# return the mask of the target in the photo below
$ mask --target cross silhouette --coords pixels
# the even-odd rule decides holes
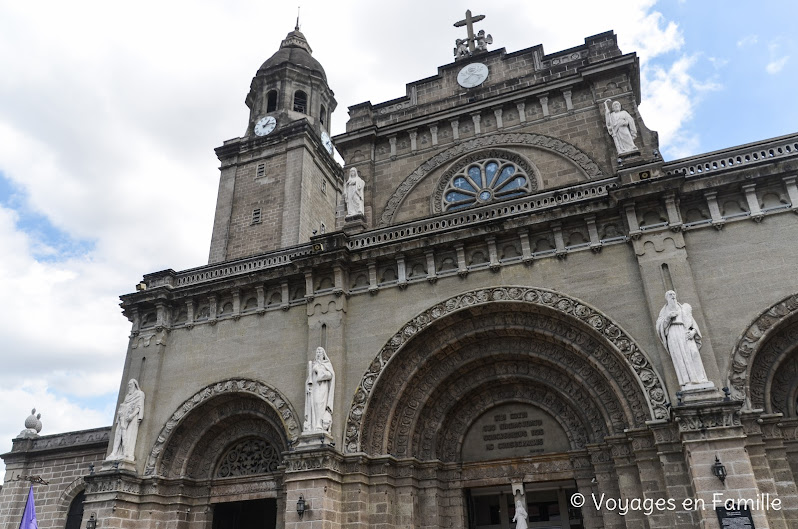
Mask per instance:
[[[485,15],[472,16],[471,10],[467,10],[466,13],[465,19],[454,23],[454,27],[461,27],[466,26],[468,35],[468,44],[469,50],[472,54],[475,50],[473,24],[482,20],[485,18]]]

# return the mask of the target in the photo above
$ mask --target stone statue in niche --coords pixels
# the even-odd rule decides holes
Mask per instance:
[[[515,514],[512,520],[512,522],[516,523],[515,529],[528,529],[528,514],[525,507],[524,502],[524,497],[520,494],[515,494]]]
[[[708,381],[699,352],[701,345],[701,334],[692,315],[692,307],[686,303],[681,304],[677,302],[676,293],[671,290],[666,292],[666,305],[661,309],[656,325],[658,336],[669,353],[673,362],[681,388],[690,390],[690,386],[700,385],[705,386]]]
[[[607,100],[604,101],[606,126],[615,143],[616,149],[619,155],[638,151],[633,140],[637,137],[637,129],[634,120],[627,111],[621,109],[621,105],[618,101],[614,101],[611,106],[611,112]]]
[[[144,400],[145,396],[136,379],[131,379],[128,383],[128,391],[123,401],[119,406],[116,417],[116,429],[113,444],[113,449],[108,459],[133,461],[136,441],[140,422],[143,418]]]
[[[324,348],[318,347],[315,354],[315,360],[308,362],[308,374],[306,382],[306,396],[303,434],[318,432],[324,432],[329,433],[331,430],[333,406],[334,402],[335,372]]]
[[[364,189],[365,183],[359,176],[357,169],[353,167],[349,171],[349,177],[345,186],[345,197],[347,213],[346,218],[364,215]]]

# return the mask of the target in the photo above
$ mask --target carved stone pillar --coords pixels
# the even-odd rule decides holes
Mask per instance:
[[[522,123],[526,122],[525,106],[525,102],[518,102],[520,103],[516,103],[516,105],[519,115],[519,121]]]
[[[584,504],[581,508],[583,523],[585,529],[603,529],[604,526],[601,513],[596,510],[592,497],[595,493],[597,485],[597,481],[589,453],[585,450],[571,452],[570,457],[578,492],[584,499]],[[571,501],[569,497],[569,506]]]
[[[549,115],[548,99],[548,95],[544,95],[539,97],[539,101],[542,109],[543,117],[548,117]]]
[[[429,128],[431,136],[431,140],[432,146],[437,146],[438,144],[438,126],[436,125],[431,125]]]
[[[787,461],[787,454],[780,425],[783,418],[781,414],[764,415],[754,411],[742,412],[741,419],[746,435],[746,446],[760,490],[780,499],[782,503],[780,510],[769,510],[767,514],[771,529],[777,529],[798,527],[798,495],[792,470]]]
[[[624,500],[642,499],[644,495],[639,474],[631,445],[625,435],[605,437],[605,441],[608,443],[615,466],[615,471],[620,494],[618,497]],[[630,509],[624,518],[626,523],[625,528],[630,529],[649,529],[648,517],[641,511],[637,509]]]
[[[661,470],[662,482],[667,497],[675,501],[675,510],[670,512],[664,517],[667,523],[663,527],[685,529],[697,527],[699,518],[694,509],[685,509],[684,500],[695,498],[684,455],[675,425],[667,420],[648,422],[649,428],[653,432],[655,452],[658,458],[658,465]]]
[[[285,529],[314,529],[318,527],[337,529],[344,527],[353,527],[341,519],[340,506],[343,500],[342,485],[342,466],[343,458],[340,453],[330,446],[323,446],[312,450],[287,452],[285,456],[284,463],[286,467],[285,476],[286,503],[284,515]],[[296,506],[301,495],[305,503],[305,511],[300,519]]]
[[[695,511],[702,527],[716,527],[718,522],[714,504],[719,498],[737,500],[741,498],[747,500],[756,500],[761,491],[758,486],[752,462],[746,449],[746,437],[742,427],[740,414],[741,402],[714,400],[674,406],[670,409],[678,426],[680,439],[687,463],[693,491],[697,500],[703,500],[706,508]],[[756,528],[770,528],[764,511],[751,509],[751,514]],[[726,467],[728,475],[723,482],[713,474],[712,467],[716,458]]]
[[[494,113],[494,117],[495,115],[497,129],[502,129],[504,125],[503,124],[503,119],[502,117],[503,113],[503,109],[501,108],[495,108],[493,109]]]
[[[609,448],[605,445],[589,445],[588,449],[595,474],[596,483],[594,489],[596,498],[600,498],[603,493],[605,498],[613,498],[617,500],[621,496],[618,484],[618,477],[615,472],[613,460]],[[625,528],[624,518],[615,510],[608,509],[603,506],[599,509],[598,513],[603,519],[604,525],[604,529],[620,529]],[[593,502],[593,498],[588,497],[586,501]]]
[[[455,119],[450,120],[452,130],[453,138],[454,142],[459,140],[459,119],[455,118]]]

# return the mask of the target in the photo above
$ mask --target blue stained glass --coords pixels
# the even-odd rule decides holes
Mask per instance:
[[[526,181],[524,177],[518,175],[518,177],[506,184],[501,190],[502,193],[513,190],[517,189],[525,184]]]
[[[504,167],[494,185],[494,188],[498,188],[512,176],[515,172],[515,167],[511,166]]]
[[[476,191],[470,183],[464,177],[460,176],[455,179],[453,183],[455,187],[466,190],[476,192]]]
[[[448,192],[445,199],[449,202],[457,202],[467,200],[473,201],[474,199],[472,196],[456,192]]]
[[[492,163],[487,164],[485,168],[486,178],[485,186],[490,186],[494,179],[496,173],[498,169],[498,164],[494,162],[490,162]]]
[[[468,174],[469,176],[479,187],[483,187],[482,177],[480,168],[475,166],[469,167]]]

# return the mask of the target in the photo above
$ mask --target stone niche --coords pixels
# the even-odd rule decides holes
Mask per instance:
[[[470,462],[512,458],[564,452],[570,449],[568,439],[564,430],[552,416],[535,406],[519,403],[511,403],[492,408],[480,416],[470,427],[463,442],[462,457],[463,462]]]

